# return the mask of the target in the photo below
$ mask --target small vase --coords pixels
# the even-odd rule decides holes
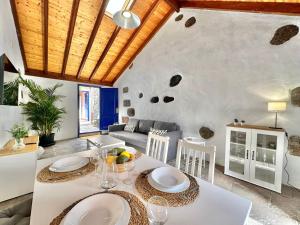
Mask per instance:
[[[15,139],[15,145],[13,147],[14,150],[18,150],[24,148],[25,146],[24,141],[23,143],[23,138],[19,138],[21,139]]]

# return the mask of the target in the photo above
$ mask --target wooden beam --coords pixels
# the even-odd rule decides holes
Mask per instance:
[[[109,50],[118,34],[121,29],[119,26],[117,26],[114,31],[108,42],[105,47],[105,48],[102,53],[93,70],[89,78],[89,80],[92,80],[96,74],[96,73],[98,69],[102,63]]]
[[[131,44],[134,40],[138,34],[141,29],[143,28],[143,24],[151,17],[153,13],[157,8],[159,4],[160,0],[157,0],[148,10],[142,20],[141,23],[140,27],[134,31],[124,47],[122,49],[118,55],[110,66],[108,70],[106,72],[104,76],[102,77],[101,82],[103,82],[108,76],[114,67]]]
[[[138,49],[135,53],[118,74],[113,80],[112,83],[114,84],[116,81],[127,68],[132,63],[135,58],[142,50],[148,43],[159,30],[167,21],[174,12],[174,9],[171,9],[161,21],[150,34],[144,42]],[[102,79],[101,82],[103,82]]]
[[[24,68],[25,71],[27,68],[27,64],[25,52],[23,43],[22,39],[22,35],[20,29],[20,25],[18,16],[16,8],[15,0],[10,0],[10,3],[13,16],[16,29],[18,40],[22,57]]]
[[[85,51],[79,67],[76,78],[79,79],[82,71],[84,67],[85,63],[87,59],[92,46],[95,38],[97,34],[99,28],[101,24],[102,19],[105,13],[106,7],[109,1],[110,0],[103,0],[102,4],[95,22],[92,32],[90,37]]]
[[[65,48],[63,62],[61,76],[65,76],[66,67],[68,59],[70,48],[74,31],[75,25],[76,20],[79,6],[80,0],[74,0],[73,2],[72,9],[70,17],[68,32]]]
[[[180,10],[180,8],[177,0],[164,0],[177,12],[181,11]]]
[[[44,35],[43,40],[43,57],[44,55],[43,62],[43,67],[45,72],[49,71],[48,70],[48,11],[49,7],[48,0],[44,0],[43,3],[43,28],[44,32],[43,35]]]
[[[186,0],[184,1],[180,1],[180,8],[198,8],[205,9],[222,10],[237,11],[241,11],[261,13],[274,13],[278,14],[299,15],[300,13],[300,3],[273,2],[250,2],[228,1],[196,1],[198,0],[190,1]]]
[[[99,85],[112,86],[112,83],[108,82],[103,82],[99,83],[99,81],[91,81],[86,78],[81,78],[77,79],[76,76],[74,76],[66,74],[65,75],[63,78],[60,73],[49,72],[45,73],[44,71],[40,70],[31,69],[27,69],[25,72],[26,75],[52,79],[69,81],[83,83],[94,84]]]

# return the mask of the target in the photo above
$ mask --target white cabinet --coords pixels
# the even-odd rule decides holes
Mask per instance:
[[[286,151],[285,132],[283,129],[274,129],[266,127],[246,125],[242,126],[235,126],[231,124],[226,127],[226,144],[225,167],[225,174],[247,181],[252,183],[275,191],[280,193],[281,191],[283,160],[284,152]]]

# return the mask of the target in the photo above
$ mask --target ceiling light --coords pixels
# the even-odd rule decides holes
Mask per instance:
[[[126,29],[133,29],[139,26],[141,22],[139,17],[132,12],[127,10],[123,10],[116,12],[113,16],[113,21],[119,26]]]

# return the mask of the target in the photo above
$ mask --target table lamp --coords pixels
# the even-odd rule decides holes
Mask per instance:
[[[277,127],[277,116],[278,112],[281,112],[286,111],[287,103],[285,102],[268,102],[268,111],[270,112],[274,112],[276,113],[275,120],[275,127],[271,127],[271,128],[280,129],[282,129]]]

